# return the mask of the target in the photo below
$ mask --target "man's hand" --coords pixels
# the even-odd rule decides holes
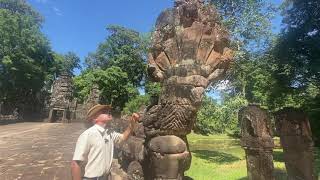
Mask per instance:
[[[132,113],[131,118],[134,122],[138,122],[140,118],[140,115],[137,113]]]
[[[130,118],[130,123],[128,127],[123,133],[123,134],[122,138],[120,142],[126,141],[130,135],[134,130],[135,126],[139,120],[140,119],[140,115],[137,113],[133,113]]]
[[[131,130],[134,130],[136,124],[139,120],[140,119],[140,115],[138,113],[134,113],[131,115],[130,122],[130,126]]]
[[[133,113],[131,116],[131,122],[129,123],[135,123],[139,121],[140,117],[141,116],[137,113]]]

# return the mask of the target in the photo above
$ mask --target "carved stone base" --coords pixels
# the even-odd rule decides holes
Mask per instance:
[[[247,165],[248,180],[274,180],[273,171],[274,168],[273,163],[273,159],[272,150],[268,150],[268,151],[260,149],[245,149]]]
[[[150,167],[152,176],[151,179],[158,180],[182,180],[184,176],[184,172],[189,165],[188,165],[190,154],[187,150],[187,146],[183,140],[176,136],[161,136],[151,139],[148,145],[149,149]]]
[[[289,151],[291,150],[285,151],[284,149],[284,156],[285,164],[288,175],[288,179],[291,180],[301,179],[306,180],[316,180],[315,174],[314,172],[314,168],[313,159],[314,161],[313,152],[311,151],[306,151],[302,152],[294,151]]]

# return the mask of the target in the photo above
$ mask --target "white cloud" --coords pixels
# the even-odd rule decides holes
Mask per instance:
[[[61,10],[56,7],[52,7],[53,10],[56,15],[61,16],[63,15],[61,11]]]

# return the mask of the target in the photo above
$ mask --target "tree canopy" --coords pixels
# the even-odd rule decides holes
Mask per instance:
[[[85,101],[90,93],[90,91],[94,84],[98,85],[101,92],[100,96],[101,103],[105,104],[109,104],[116,109],[121,110],[124,106],[126,102],[130,99],[138,95],[138,91],[130,82],[127,73],[122,71],[120,67],[113,66],[105,70],[101,69],[89,70],[74,78],[74,83],[76,90],[76,95],[80,100]]]
[[[7,113],[18,107],[24,115],[37,111],[44,106],[44,100],[49,94],[53,80],[62,72],[67,72],[71,74],[75,68],[80,68],[79,64],[80,60],[75,53],[69,51],[66,55],[61,55],[53,51],[47,38],[41,31],[41,27],[44,20],[42,16],[37,12],[24,0],[0,0],[0,86],[0,101],[4,101]]]
[[[48,79],[52,65],[53,67],[53,55],[47,39],[40,31],[40,27],[42,20],[41,16],[30,7],[25,1],[1,0],[0,3],[0,51],[0,92],[2,101],[9,102],[13,106],[35,102],[36,98],[36,94],[40,92],[45,83]]]
[[[146,62],[145,57],[146,49],[146,45],[142,37],[136,31],[123,27],[116,25],[109,25],[107,28],[109,35],[104,42],[100,43],[96,51],[97,52],[90,53],[86,59],[86,64],[89,69],[98,67],[104,69],[114,66],[120,67],[128,76],[131,83],[136,86],[139,86],[143,78],[144,78]]]
[[[115,25],[111,25],[106,28],[109,34],[106,39],[106,40],[99,44],[97,50],[86,57],[85,61],[87,68],[80,76],[75,78],[75,85],[80,99],[85,100],[85,99],[94,83],[98,84],[100,90],[102,91],[101,96],[101,101],[112,105],[120,110],[122,110],[125,104],[131,99],[138,95],[138,87],[140,87],[145,77],[146,67],[146,48],[147,44],[144,38],[136,31],[123,27]]]

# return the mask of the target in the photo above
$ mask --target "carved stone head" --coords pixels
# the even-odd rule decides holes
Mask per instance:
[[[241,142],[242,146],[246,147],[257,148],[268,147],[272,147],[274,146],[272,136],[273,135],[272,130],[271,122],[268,114],[266,110],[262,109],[259,105],[253,104],[251,104],[246,107],[242,108],[239,112],[239,119],[241,126]]]

